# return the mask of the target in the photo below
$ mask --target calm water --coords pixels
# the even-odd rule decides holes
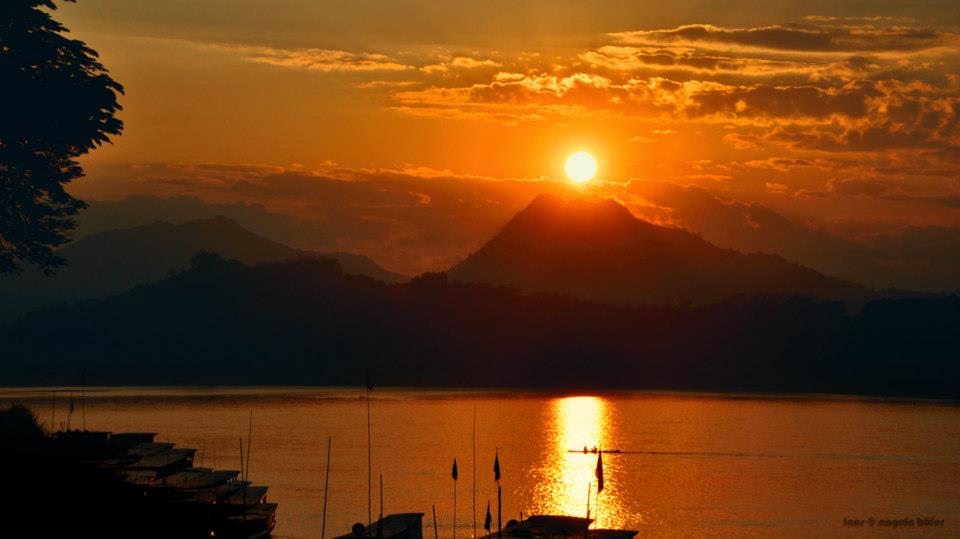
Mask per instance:
[[[450,474],[453,457],[458,458],[460,478],[457,488],[457,537],[472,536],[472,422],[475,409],[477,421],[476,511],[479,526],[490,499],[496,523],[496,489],[492,469],[495,450],[499,451],[503,473],[503,520],[536,513],[585,514],[588,488],[593,480],[597,456],[566,452],[588,444],[626,452],[604,455],[605,487],[598,504],[600,525],[639,529],[639,537],[803,537],[960,536],[960,407],[955,405],[834,399],[738,398],[705,395],[640,393],[584,396],[377,389],[371,403],[373,434],[374,516],[378,511],[378,475],[382,473],[384,512],[425,512],[425,537],[432,535],[431,506],[436,505],[441,537],[452,537],[454,487]],[[270,486],[269,498],[281,504],[276,537],[320,537],[327,436],[333,440],[328,510],[327,537],[349,531],[350,524],[367,519],[366,405],[361,390],[314,388],[113,388],[87,391],[86,424],[89,429],[159,432],[159,439],[202,450],[203,465],[239,470],[239,436],[246,436],[249,413],[253,411],[252,481]],[[62,398],[53,410],[49,390],[0,390],[0,402],[18,398],[34,407],[43,422],[66,420],[67,404]],[[915,527],[896,530],[844,527],[843,518],[884,519],[931,517],[945,520],[943,528]],[[83,421],[79,405],[71,420],[75,427]]]

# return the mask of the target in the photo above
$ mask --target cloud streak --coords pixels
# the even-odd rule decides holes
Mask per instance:
[[[414,69],[414,67],[396,61],[383,54],[366,52],[350,52],[341,50],[319,49],[282,49],[263,47],[241,47],[241,53],[245,59],[252,62],[287,68],[296,68],[327,73],[332,72],[359,72],[404,71]]]
[[[903,52],[915,52],[946,45],[956,44],[956,35],[938,30],[905,27],[883,28],[864,26],[775,25],[747,28],[728,28],[707,24],[691,24],[668,29],[635,31],[612,33],[611,37],[623,43],[648,45],[667,44],[677,46],[705,46],[729,50],[761,50],[815,53]]]

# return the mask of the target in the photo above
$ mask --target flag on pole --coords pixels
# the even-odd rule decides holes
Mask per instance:
[[[495,476],[495,481],[500,481],[501,477],[501,472],[499,460],[498,456],[498,452],[495,456],[494,468],[493,469]]]
[[[595,474],[597,481],[597,491],[598,493],[603,491],[604,487],[603,462],[602,464],[602,450],[598,450],[598,457]]]
[[[458,469],[456,457],[453,462],[452,471],[452,477],[454,481],[458,481]]]
[[[489,532],[491,529],[492,521],[492,517],[489,499],[488,503],[483,527]]]

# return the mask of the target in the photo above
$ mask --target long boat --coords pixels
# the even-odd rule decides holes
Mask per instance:
[[[380,538],[387,539],[422,539],[422,520],[424,513],[400,513],[387,515],[368,526],[364,526],[358,523],[354,525],[351,533],[336,537],[336,539]]]
[[[154,433],[120,433],[81,431],[63,431],[55,434],[64,454],[119,479],[118,486],[128,488],[130,495],[143,500],[152,515],[151,519],[176,532],[174,536],[184,538],[261,539],[270,537],[276,523],[277,504],[267,502],[267,487],[252,485],[248,481],[237,479],[241,472],[193,466],[196,449],[176,448],[173,443],[155,441]]]
[[[572,516],[550,515],[533,515],[521,521],[512,521],[503,529],[501,534],[493,532],[480,539],[498,539],[499,535],[509,538],[536,539],[632,539],[639,531],[615,529],[594,529],[588,528],[594,519]]]

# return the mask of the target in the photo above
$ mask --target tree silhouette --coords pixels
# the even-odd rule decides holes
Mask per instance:
[[[65,262],[53,249],[67,241],[67,234],[75,225],[73,218],[86,204],[65,191],[65,184],[84,175],[77,158],[121,133],[124,124],[115,116],[121,108],[117,100],[124,88],[109,76],[105,67],[99,62],[97,53],[82,42],[64,37],[68,30],[42,8],[57,9],[52,0],[1,0],[0,5],[0,168],[0,273],[20,272],[24,263],[31,264],[48,274]]]

